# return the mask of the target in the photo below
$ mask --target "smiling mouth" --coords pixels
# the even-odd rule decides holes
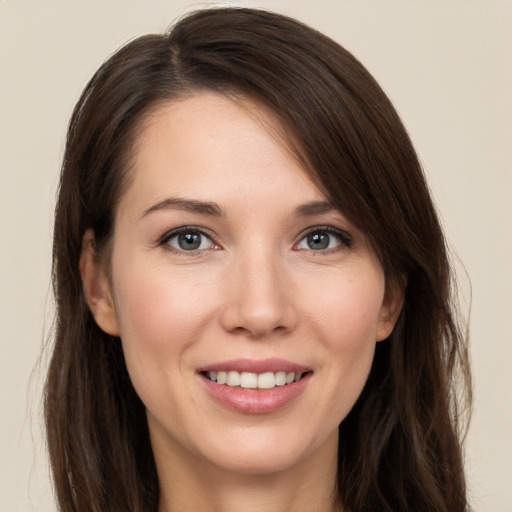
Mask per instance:
[[[265,390],[288,385],[299,381],[308,374],[312,373],[311,371],[299,372],[289,372],[283,371],[258,373],[231,371],[205,371],[200,373],[207,379],[218,384],[235,388],[250,389],[258,389]]]

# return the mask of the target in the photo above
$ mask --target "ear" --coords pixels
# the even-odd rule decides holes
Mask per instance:
[[[119,336],[119,327],[113,299],[108,278],[105,272],[104,265],[100,262],[95,249],[95,241],[93,229],[88,229],[84,235],[82,241],[82,248],[79,265],[80,272],[86,301],[93,315],[98,326],[105,332],[114,336]]]
[[[386,285],[386,289],[385,294],[379,315],[376,338],[376,341],[382,341],[390,336],[395,326],[403,306],[405,291],[405,284],[402,279],[396,279]]]

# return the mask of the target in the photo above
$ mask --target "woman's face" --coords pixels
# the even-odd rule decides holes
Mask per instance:
[[[276,471],[318,459],[319,454],[335,454],[338,425],[352,408],[368,377],[376,342],[389,336],[401,306],[399,293],[386,293],[383,270],[361,232],[330,204],[292,157],[276,135],[280,128],[269,113],[249,102],[240,103],[212,93],[203,93],[159,107],[145,122],[137,142],[130,182],[116,212],[110,279],[101,274],[89,288],[89,302],[100,326],[112,334],[120,335],[130,377],[147,410],[149,427],[157,461],[167,456],[185,462],[200,461],[229,470],[252,473]]]

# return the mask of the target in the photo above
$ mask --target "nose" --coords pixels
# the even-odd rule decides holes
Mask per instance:
[[[264,252],[263,254],[253,254],[248,257],[241,256],[233,265],[225,282],[225,298],[221,316],[221,322],[224,329],[229,332],[237,334],[243,334],[254,339],[260,339],[277,335],[292,331],[295,327],[297,322],[297,313],[293,303],[293,296],[292,283],[284,263]]]

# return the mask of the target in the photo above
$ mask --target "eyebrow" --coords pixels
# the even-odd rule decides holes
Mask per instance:
[[[154,212],[164,210],[179,210],[193,213],[220,217],[224,215],[223,211],[216,203],[197,200],[171,197],[172,198],[167,198],[153,205],[142,213],[141,218],[142,218]]]
[[[294,216],[304,217],[322,214],[330,212],[339,210],[334,204],[328,201],[314,201],[298,206],[294,211]]]
[[[211,202],[189,199],[171,197],[160,201],[144,211],[141,216],[142,218],[154,212],[164,210],[179,210],[193,213],[219,217],[225,216],[223,210],[215,202]],[[299,206],[293,212],[293,216],[304,217],[316,215],[338,210],[331,202],[325,201],[312,201]]]

